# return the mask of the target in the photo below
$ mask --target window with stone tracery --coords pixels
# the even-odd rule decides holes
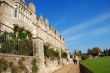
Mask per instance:
[[[17,7],[15,7],[14,10],[14,17],[17,17]]]

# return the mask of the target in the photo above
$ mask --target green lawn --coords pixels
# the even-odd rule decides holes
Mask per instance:
[[[83,61],[82,62],[83,65],[89,69],[94,73],[110,73],[110,57],[106,56],[108,57],[103,57],[99,58],[95,59],[97,58],[90,59]]]

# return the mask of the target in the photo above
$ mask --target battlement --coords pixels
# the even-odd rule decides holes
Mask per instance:
[[[13,28],[14,23],[15,24],[20,26],[19,27],[23,28],[23,27],[27,30],[28,30],[34,34],[35,36],[34,32],[37,32],[37,37],[38,36],[43,39],[44,42],[48,42],[52,44],[54,46],[58,48],[63,48],[61,49],[66,50],[67,48],[67,46],[65,44],[64,38],[49,22],[48,18],[44,19],[42,15],[42,14],[39,16],[36,15],[36,8],[33,2],[31,2],[27,5],[25,4],[25,0],[1,0],[0,3],[0,20],[2,23],[7,25],[8,26]],[[7,30],[7,28],[6,27],[2,28]],[[7,31],[10,31],[11,33],[10,29]],[[8,9],[5,9],[6,8]]]

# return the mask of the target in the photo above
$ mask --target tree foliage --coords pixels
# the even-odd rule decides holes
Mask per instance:
[[[29,32],[24,30],[24,28],[19,28],[18,26],[14,26],[13,30],[14,31],[10,33],[4,32],[3,33],[0,37],[0,44],[1,48],[0,46],[0,52],[5,53],[19,54],[22,55],[31,55],[32,51],[32,37],[31,33],[29,33]],[[30,48],[31,50],[29,50]]]
[[[62,58],[67,58],[67,53],[63,51],[61,51],[61,54]]]
[[[103,56],[110,56],[110,49],[106,49],[108,48],[104,49],[103,54]]]
[[[94,56],[99,56],[97,55],[101,54],[101,52],[100,48],[96,47],[95,47],[91,49],[88,49],[88,54],[90,54]]]

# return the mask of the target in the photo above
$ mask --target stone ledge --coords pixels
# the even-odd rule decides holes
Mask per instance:
[[[30,56],[20,55],[10,54],[0,53],[0,56],[5,57],[20,57],[33,58],[37,58],[34,56]]]

